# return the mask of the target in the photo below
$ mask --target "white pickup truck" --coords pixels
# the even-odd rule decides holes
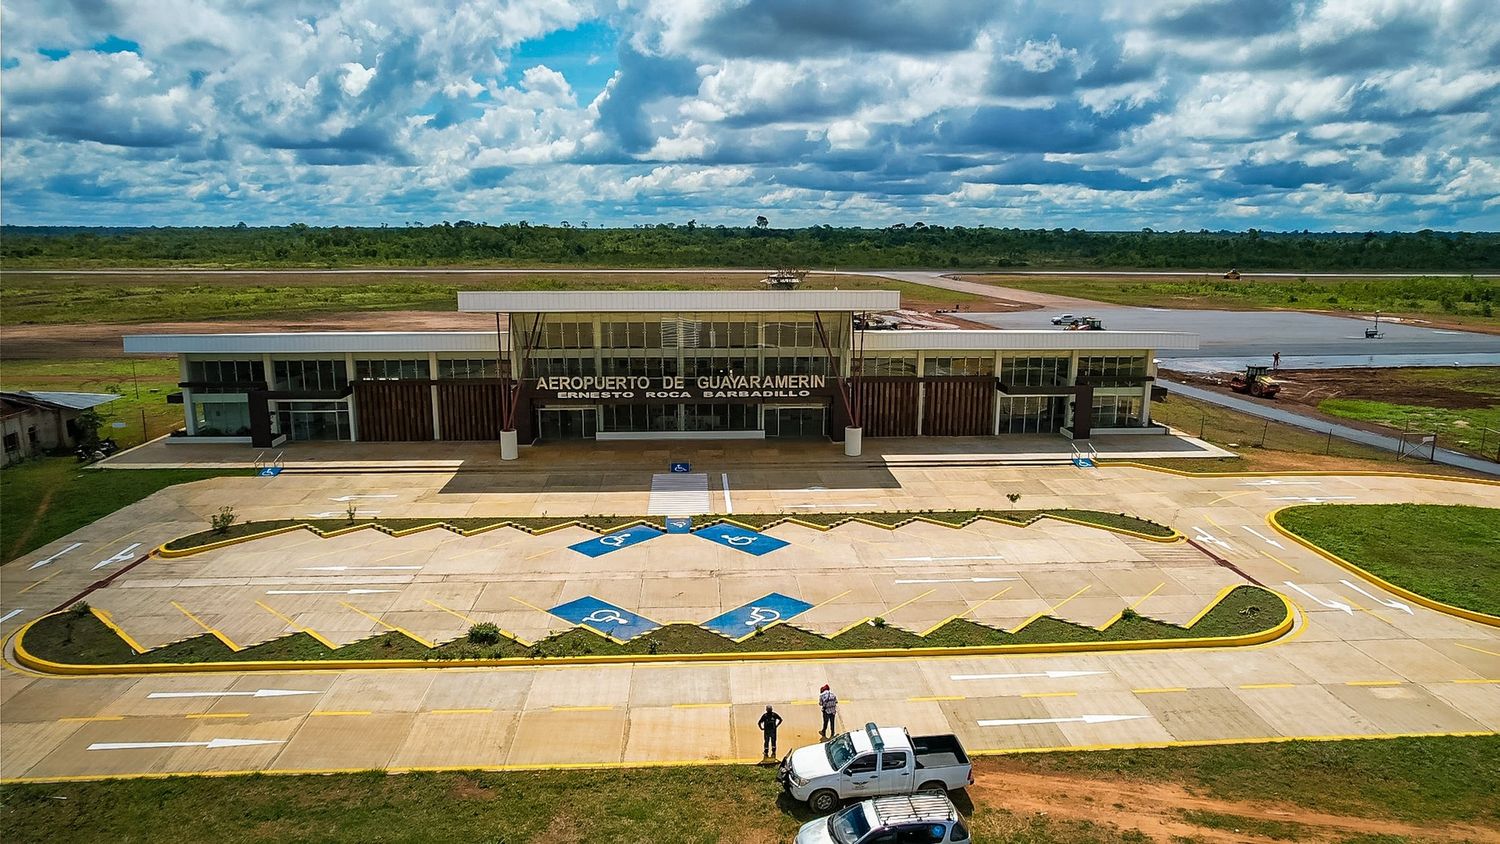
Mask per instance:
[[[955,735],[911,736],[904,727],[878,727],[871,722],[863,730],[843,733],[826,742],[793,750],[781,763],[778,778],[786,792],[818,813],[830,812],[846,799],[861,799],[878,796],[964,789],[973,782],[971,762]]]

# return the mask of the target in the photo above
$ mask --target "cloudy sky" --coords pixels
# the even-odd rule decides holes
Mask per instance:
[[[675,221],[745,226],[762,213],[778,226],[912,223],[1111,229],[1500,229],[1500,12],[1494,0],[1036,0],[726,0],[520,0],[481,2],[210,0],[0,0],[0,142],[4,222],[14,224],[391,224],[459,219],[612,225]]]

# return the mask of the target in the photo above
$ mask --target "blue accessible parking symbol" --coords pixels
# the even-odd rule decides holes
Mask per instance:
[[[638,525],[569,546],[569,549],[593,558],[652,539],[662,535],[662,531],[652,527]]]
[[[758,556],[788,546],[789,542],[748,529],[721,523],[704,528],[696,532],[698,536],[746,553]]]
[[[667,533],[672,534],[687,534],[692,532],[692,519],[689,517],[668,517],[665,521]]]
[[[690,464],[687,462],[674,462],[670,464],[670,473],[691,473]]]
[[[761,598],[724,613],[702,624],[706,628],[737,641],[753,635],[757,629],[790,619],[812,608],[813,604],[779,593],[771,593]]]
[[[661,626],[656,622],[592,596],[587,596],[550,608],[548,612],[571,623],[586,627],[616,640],[625,641],[655,629]]]

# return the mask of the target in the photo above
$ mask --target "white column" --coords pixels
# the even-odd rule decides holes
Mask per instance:
[[[916,374],[919,379],[919,388],[917,395],[917,436],[921,436],[923,432],[925,419],[925,384],[921,383],[920,379],[924,377],[925,367],[925,352],[918,350],[916,361]]]
[[[1142,400],[1141,427],[1150,427],[1151,399],[1152,387],[1154,380],[1142,384]],[[1146,350],[1146,374],[1154,379],[1157,373],[1157,369],[1152,357],[1152,350]]]
[[[433,428],[433,440],[442,440],[440,417],[439,393],[436,383],[430,385],[431,408]],[[438,370],[438,357],[436,352],[428,352],[429,378],[436,379]]]
[[[1002,398],[996,387],[993,405],[992,422],[992,436],[998,436],[999,432],[998,428],[1000,416],[1000,409],[999,404]],[[1001,373],[1001,369],[1002,353],[997,349],[994,358],[994,373],[997,383]]]
[[[193,405],[192,392],[191,388],[183,387],[182,392],[186,430],[189,437],[197,434],[196,414]],[[180,379],[184,383],[190,381],[190,368],[186,355],[179,355]]]

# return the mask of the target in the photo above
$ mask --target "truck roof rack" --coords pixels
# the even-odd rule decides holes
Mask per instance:
[[[875,798],[872,803],[876,815],[881,824],[887,824],[911,821],[932,821],[953,820],[957,818],[957,811],[946,794],[918,793],[910,795],[900,795]]]

